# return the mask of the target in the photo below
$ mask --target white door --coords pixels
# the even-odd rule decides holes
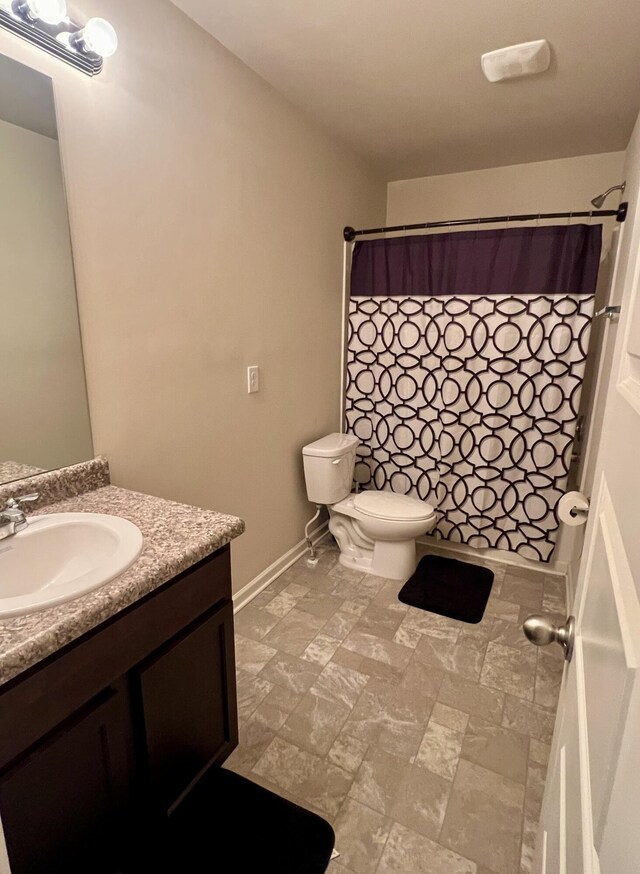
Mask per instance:
[[[619,321],[606,329],[615,333],[615,351],[607,395],[604,424],[573,612],[576,617],[576,635],[573,659],[566,667],[558,712],[534,864],[534,874],[638,874],[640,869],[640,355],[640,217],[633,208],[619,245],[619,274],[614,281],[613,300],[623,307]]]

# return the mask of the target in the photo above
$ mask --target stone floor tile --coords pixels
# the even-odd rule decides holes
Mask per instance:
[[[413,690],[417,696],[433,699],[437,697],[444,676],[444,672],[437,668],[419,661],[413,658],[409,664],[402,677],[400,684],[404,688]]]
[[[291,595],[281,591],[262,609],[280,619],[287,615],[294,607],[297,602],[297,599]]]
[[[256,602],[257,598],[241,609],[234,617],[234,622],[236,634],[259,641],[271,630],[278,621],[278,617],[259,608],[259,606]],[[267,596],[266,603],[270,603],[271,597]]]
[[[321,592],[311,590],[297,602],[297,609],[325,619],[331,618],[343,605],[344,599],[336,596]]]
[[[303,660],[310,661],[324,667],[331,659],[341,644],[340,640],[321,632],[311,642],[307,647],[302,655]]]
[[[237,747],[225,761],[225,766],[238,773],[248,776],[251,770],[270,744],[274,737],[274,731],[263,723],[250,717],[239,724],[239,743]]]
[[[554,712],[545,709],[535,704],[507,695],[505,701],[504,712],[501,725],[547,743],[550,743],[553,733],[555,718]]]
[[[378,869],[376,874],[477,874],[477,868],[475,863],[446,848],[430,839],[398,823],[394,823],[391,828]]]
[[[345,667],[349,667],[355,670],[359,670],[360,666],[363,661],[363,657],[358,654],[345,649],[341,646],[334,654],[331,660],[333,663],[344,665]]]
[[[533,701],[536,669],[536,652],[533,647],[528,651],[524,651],[496,643],[492,640],[488,645],[480,679],[482,685],[503,691],[529,701]]]
[[[273,687],[263,700],[265,704],[272,706],[285,711],[289,713],[293,711],[303,696],[304,690],[297,692],[290,688],[286,688],[279,685],[273,685]]]
[[[247,672],[255,675],[259,674],[274,655],[278,651],[274,648],[236,633],[235,639],[236,655],[236,662],[239,667]]]
[[[491,595],[487,604],[485,612],[486,616],[495,618],[499,618],[514,622],[517,622],[520,612],[522,606],[517,603],[511,602],[495,597]]]
[[[365,674],[335,663],[329,663],[320,674],[311,688],[312,693],[331,702],[344,704],[351,710],[360,696],[361,693],[369,681],[369,677]]]
[[[281,729],[289,716],[289,712],[283,709],[270,704],[265,700],[261,702],[253,713],[252,719],[262,724],[272,731],[277,732]]]
[[[269,693],[273,687],[272,683],[265,678],[261,678],[242,670],[238,670],[236,677],[238,711],[241,719],[248,719],[256,708]]]
[[[450,707],[437,701],[434,705],[430,720],[458,732],[464,732],[470,718],[468,714]]]
[[[534,762],[530,760],[527,771],[525,798],[525,813],[537,821],[540,816],[545,784],[546,774],[546,766]]]
[[[547,766],[551,749],[550,745],[536,739],[530,738],[529,756],[531,761],[544,766]]]
[[[438,638],[424,634],[418,644],[415,651],[415,659],[453,673],[461,677],[476,681],[480,676],[486,649],[486,644],[483,636],[477,637],[470,634],[465,636],[463,631],[455,642],[444,638]]]
[[[481,623],[469,625],[399,603],[400,583],[340,567],[335,546],[321,551],[318,566],[310,569],[302,558],[237,614],[240,744],[228,761],[233,770],[331,820],[339,827],[337,847],[342,854],[328,869],[335,874],[505,874],[504,847],[512,847],[515,867],[507,874],[528,874],[553,726],[555,701],[562,664],[561,654],[530,648],[518,624],[538,608],[539,591],[557,610],[565,593],[564,580],[482,560],[496,574],[488,607]],[[502,651],[528,665],[532,652],[537,653],[532,701],[514,695],[478,682],[478,665],[487,650],[488,673],[512,668]],[[511,807],[521,804],[517,827],[524,825],[521,847],[513,834],[517,822]],[[481,849],[495,844],[503,855],[497,861]],[[466,823],[468,807],[481,811]],[[454,829],[463,822],[463,838]],[[523,783],[523,761],[528,765]]]
[[[437,840],[441,830],[452,785],[451,781],[423,768],[409,765],[404,773],[391,810],[392,819],[413,830],[432,839]]]
[[[450,640],[456,642],[463,623],[439,615],[415,608],[409,608],[402,621],[401,627],[413,630],[434,637],[438,637]]]
[[[373,602],[361,616],[355,628],[360,631],[371,634],[384,639],[393,640],[402,620],[402,613],[382,607],[376,606]]]
[[[343,647],[364,656],[404,670],[408,665],[410,659],[413,654],[413,650],[393,642],[353,629],[343,643]]]
[[[415,764],[432,772],[447,780],[453,780],[458,764],[463,742],[463,734],[446,727],[430,719],[425,732],[415,759]]]
[[[565,594],[553,594],[545,592],[542,603],[542,609],[544,613],[565,614],[566,610],[566,598]]]
[[[523,825],[523,829],[520,864],[520,874],[532,874],[534,856],[538,826],[538,819],[533,819],[525,814]]]
[[[498,874],[513,874],[518,871],[520,862],[524,792],[523,786],[461,758],[453,786],[440,839],[444,845],[469,858],[492,869]]]
[[[370,744],[375,744],[400,757],[408,759],[417,753],[433,704],[433,700],[416,696],[413,690],[401,688],[392,683],[372,678],[358,700],[350,714],[344,727],[344,732]]]
[[[277,649],[299,657],[320,631],[326,623],[326,620],[293,608],[277,624],[263,639],[264,643]]]
[[[326,874],[355,874],[352,869],[347,869],[344,865],[340,864],[341,858],[340,856],[339,858],[331,861],[327,870]]]
[[[324,757],[328,752],[339,733],[350,712],[350,706],[334,701],[330,701],[308,692],[302,699],[293,712],[289,715],[279,731],[280,736],[300,748]]]
[[[525,636],[520,622],[516,622],[500,619],[494,619],[489,635],[489,640],[502,645],[525,651],[529,651],[532,645]]]
[[[361,661],[358,670],[366,674],[371,677],[395,683],[400,684],[406,672],[401,667],[395,667],[381,661],[365,657],[360,657]]]
[[[341,853],[340,860],[344,865],[358,874],[374,874],[377,867],[391,827],[391,819],[359,803],[351,798],[347,798],[335,820],[336,846]]]
[[[373,606],[390,610],[405,615],[410,607],[398,600],[398,595],[404,583],[396,581],[386,581],[376,596],[372,600]]]
[[[356,614],[342,611],[337,611],[328,621],[324,628],[326,634],[342,641],[346,638],[357,623],[360,617]]]
[[[301,695],[308,691],[315,681],[322,670],[321,666],[315,663],[300,659],[285,653],[280,653],[271,659],[262,671],[261,677],[269,682]]]
[[[524,784],[526,779],[529,744],[529,737],[476,717],[471,717],[464,738],[462,749],[462,757],[512,780]]]
[[[255,765],[251,772],[265,778],[277,786],[299,798],[304,798],[313,806],[331,816],[336,815],[351,785],[352,777],[340,768],[324,761],[320,757],[301,749],[279,737],[275,737]]]
[[[349,613],[360,617],[366,610],[371,603],[370,599],[362,596],[354,600],[345,600],[342,605],[341,611],[345,613]]]
[[[479,716],[493,722],[500,723],[503,710],[505,697],[502,692],[482,686],[477,683],[458,677],[454,674],[446,673],[437,697],[440,702],[469,714]]]
[[[408,647],[414,650],[422,636],[421,632],[415,629],[410,628],[403,625],[400,625],[393,638],[393,641],[397,643]]]
[[[543,578],[536,580],[523,578],[516,574],[507,574],[502,582],[501,593],[501,599],[505,601],[517,603],[521,606],[528,606],[533,612],[540,611],[542,606],[543,590]]]
[[[558,652],[551,652],[540,649],[537,652],[537,661],[534,694],[534,703],[554,710],[557,706],[565,664],[562,651],[558,648]]]
[[[370,808],[384,814],[389,815],[392,809],[399,789],[404,777],[410,766],[406,761],[374,745],[368,748],[349,791],[349,796]]]
[[[346,734],[339,734],[333,744],[327,755],[327,760],[337,765],[346,771],[354,774],[358,771],[368,747],[366,743]]]

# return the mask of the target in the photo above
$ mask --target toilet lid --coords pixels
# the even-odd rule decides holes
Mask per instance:
[[[384,519],[395,520],[417,521],[431,517],[435,511],[431,505],[424,501],[404,495],[396,494],[389,492],[365,491],[356,495],[354,499],[354,505],[356,509],[364,514]]]

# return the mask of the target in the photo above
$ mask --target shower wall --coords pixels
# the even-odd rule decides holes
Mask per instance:
[[[389,225],[490,215],[563,211],[573,208],[588,210],[592,197],[622,180],[625,155],[622,151],[450,174],[389,182],[387,193],[387,221]],[[607,370],[610,363],[603,320],[596,320],[591,339],[589,357],[583,388],[581,410],[585,417],[584,434],[590,433],[590,439],[583,439],[581,456],[574,467],[570,487],[577,487],[589,494],[593,475],[593,464],[602,417],[602,405],[596,395],[598,372]],[[609,274],[613,260],[619,227],[614,219],[605,219],[603,229],[603,256],[595,304],[598,309],[608,298]],[[576,567],[582,544],[584,528],[567,529],[563,525],[551,565],[561,571]],[[614,194],[605,207],[614,207],[617,202]],[[509,553],[510,559],[523,563],[522,559]]]

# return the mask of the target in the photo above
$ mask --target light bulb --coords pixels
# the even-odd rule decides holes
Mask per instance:
[[[109,22],[101,18],[92,18],[86,23],[84,27],[76,36],[74,42],[77,42],[85,51],[97,54],[104,58],[110,57],[116,52],[118,45],[118,41],[116,31]]]
[[[42,21],[47,24],[53,25],[58,24],[67,17],[66,0],[26,0],[22,6],[29,18]]]

